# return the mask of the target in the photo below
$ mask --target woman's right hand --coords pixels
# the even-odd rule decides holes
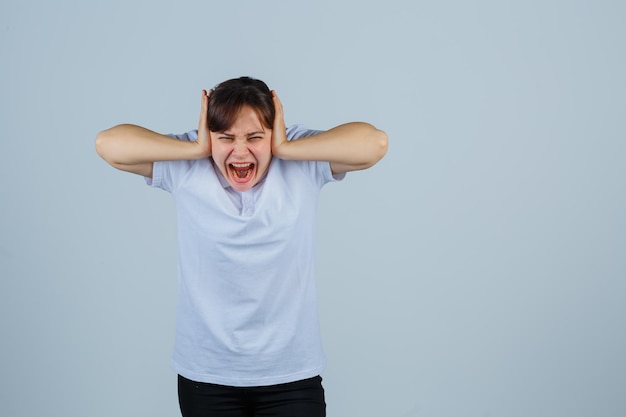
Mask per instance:
[[[157,161],[190,160],[208,158],[211,154],[211,148],[210,133],[208,127],[208,108],[209,98],[213,90],[207,91],[203,89],[202,94],[201,111],[197,139],[193,142],[173,138],[136,125],[124,124],[115,126],[98,133],[96,140],[96,149],[99,155],[115,168],[148,177],[152,177],[153,163]]]
[[[202,90],[202,94],[201,107],[200,117],[198,127],[198,135],[196,143],[204,149],[207,157],[211,155],[211,147],[210,132],[208,126],[208,108],[209,98],[213,92],[212,88],[207,94],[207,90]]]

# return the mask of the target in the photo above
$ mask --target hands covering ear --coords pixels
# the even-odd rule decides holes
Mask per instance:
[[[274,104],[275,110],[275,115],[272,134],[272,154],[276,156],[280,155],[279,148],[283,145],[288,142],[286,132],[286,127],[284,119],[284,113],[283,109],[282,104],[275,91],[272,89],[272,96]]]
[[[211,149],[210,132],[208,126],[208,108],[209,98],[213,92],[212,88],[207,94],[207,90],[202,90],[202,94],[201,107],[200,117],[198,127],[198,136],[196,142],[207,151],[207,156],[211,156]]]

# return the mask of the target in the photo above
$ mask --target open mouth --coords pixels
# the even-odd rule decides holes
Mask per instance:
[[[233,180],[238,183],[245,183],[249,181],[253,176],[255,168],[255,163],[229,163],[228,166],[230,175]]]

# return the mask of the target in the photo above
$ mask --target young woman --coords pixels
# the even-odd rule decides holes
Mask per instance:
[[[387,134],[366,123],[349,123],[324,131],[311,130],[299,125],[286,128],[280,99],[263,81],[242,77],[222,82],[209,92],[203,91],[198,129],[179,135],[166,136],[135,125],[119,125],[97,134],[96,151],[113,167],[144,176],[148,184],[171,193],[176,203],[179,250],[178,297],[175,345],[172,364],[179,377],[179,400],[182,415],[186,417],[259,416],[319,417],[325,415],[325,403],[320,374],[326,364],[320,340],[314,276],[316,207],[320,189],[325,183],[342,179],[347,172],[372,167],[387,151]]]

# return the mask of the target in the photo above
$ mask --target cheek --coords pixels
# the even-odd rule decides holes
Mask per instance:
[[[227,153],[227,151],[224,146],[220,141],[211,141],[211,152],[213,159],[217,161],[220,160],[224,160]]]
[[[255,153],[260,161],[268,161],[270,160],[272,155],[271,152],[271,142],[269,141],[264,141],[264,142],[257,144],[259,145],[255,147]]]
[[[267,166],[269,163],[272,157],[271,152],[264,152],[262,153],[256,153],[255,157],[257,160],[260,166]]]

